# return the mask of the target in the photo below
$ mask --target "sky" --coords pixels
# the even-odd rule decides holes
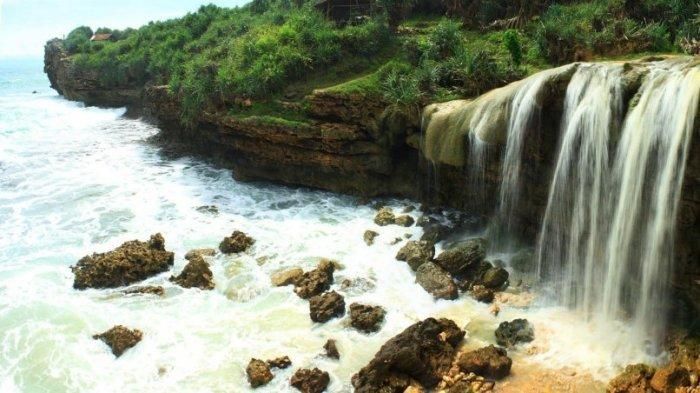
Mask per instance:
[[[152,20],[163,20],[182,16],[188,12],[197,10],[201,5],[213,3],[220,6],[233,7],[245,4],[250,0],[79,0],[0,0],[0,58],[37,58],[43,56],[43,47],[46,41],[54,37],[62,38],[77,26],[86,25],[93,28],[106,27],[122,29],[128,27],[138,27]]]

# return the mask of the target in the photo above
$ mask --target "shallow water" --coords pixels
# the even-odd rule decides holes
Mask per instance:
[[[294,363],[290,369],[278,371],[272,383],[256,392],[290,391],[288,380],[298,367],[318,367],[331,373],[330,392],[351,392],[350,377],[369,361],[382,344],[414,322],[430,316],[447,316],[469,329],[468,347],[494,342],[493,331],[499,322],[525,316],[536,324],[537,341],[514,352],[514,358],[530,369],[572,367],[601,379],[608,378],[621,364],[647,359],[639,349],[625,347],[625,328],[622,324],[593,327],[565,309],[549,307],[513,308],[504,305],[497,319],[488,312],[488,307],[463,296],[457,301],[435,301],[414,282],[414,276],[406,264],[393,260],[401,244],[389,245],[395,237],[420,236],[420,228],[376,227],[372,221],[375,211],[351,198],[323,192],[234,181],[229,173],[192,158],[168,159],[145,140],[158,130],[140,121],[122,118],[124,110],[88,108],[62,99],[49,89],[38,61],[0,65],[0,392],[137,392],[141,391],[214,392],[248,391],[244,370],[251,357],[267,359],[288,354]],[[187,249],[214,246],[235,229],[246,231],[258,241],[249,253],[239,256],[220,256],[210,259],[216,284],[215,291],[185,290],[169,283],[167,272],[145,282],[166,287],[166,297],[123,295],[117,290],[73,290],[70,266],[87,253],[107,251],[124,242],[162,232],[168,249],[177,253],[173,273],[182,270]],[[326,324],[313,324],[308,317],[308,303],[294,295],[290,287],[273,289],[268,276],[282,268],[296,266],[311,269],[324,257],[339,260],[346,268],[337,272],[335,289],[345,296],[346,305],[357,301],[386,307],[387,319],[380,333],[365,335],[347,327],[347,318],[335,319]],[[103,343],[90,337],[119,323],[144,331],[143,341],[116,360]],[[339,341],[340,362],[321,357],[323,343],[331,337]],[[381,233],[373,247],[366,247],[361,235],[369,228]],[[348,290],[341,290],[338,284],[345,279],[361,280]],[[205,205],[217,205],[219,214],[203,213],[196,208]],[[389,201],[399,210],[409,201]]]

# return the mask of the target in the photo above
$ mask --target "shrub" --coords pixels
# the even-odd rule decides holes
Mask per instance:
[[[66,38],[64,42],[64,45],[67,51],[72,54],[77,53],[83,53],[88,51],[89,49],[90,40],[93,34],[92,28],[85,26],[81,26],[71,31]]]
[[[504,39],[503,43],[505,47],[510,54],[513,64],[517,67],[521,66],[523,56],[521,43],[516,30],[508,30],[504,35]]]

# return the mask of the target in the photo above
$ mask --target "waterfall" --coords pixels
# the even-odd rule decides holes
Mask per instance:
[[[511,237],[514,232],[513,218],[517,209],[520,196],[521,182],[522,160],[525,137],[529,129],[538,129],[541,111],[541,95],[545,86],[552,74],[544,71],[527,80],[525,84],[519,89],[510,102],[510,113],[508,118],[507,139],[502,168],[502,181],[500,189],[499,202],[495,225],[491,230],[491,234],[497,247],[506,248],[510,246]]]
[[[556,285],[557,292],[564,302],[584,311],[592,318],[616,319],[625,318],[631,321],[637,340],[658,340],[663,329],[673,264],[674,231],[686,160],[700,98],[700,68],[690,61],[665,61],[648,65],[648,73],[625,118],[621,120],[623,67],[618,65],[589,65],[580,67],[568,87],[562,124],[560,148],[538,245],[538,272]]]

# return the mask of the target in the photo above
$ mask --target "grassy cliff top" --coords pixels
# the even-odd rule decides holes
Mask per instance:
[[[313,0],[256,0],[243,7],[230,9],[209,5],[178,19],[152,23],[135,30],[117,31],[104,28],[94,32],[85,26],[74,29],[63,42],[76,68],[97,71],[105,88],[149,84],[169,85],[171,92],[182,97],[182,122],[188,123],[205,107],[226,107],[233,116],[241,99],[257,102],[273,102],[279,100],[300,100],[314,89],[323,88],[333,92],[371,95],[397,106],[417,106],[430,102],[475,95],[548,67],[572,61],[650,53],[695,51],[691,40],[700,37],[699,4],[694,0],[590,0],[586,1],[514,0],[377,0],[377,12],[369,18],[354,18],[341,26],[326,19],[313,8]],[[89,41],[93,33],[111,33],[109,41]],[[276,116],[276,105],[259,105],[270,110],[260,116]]]

